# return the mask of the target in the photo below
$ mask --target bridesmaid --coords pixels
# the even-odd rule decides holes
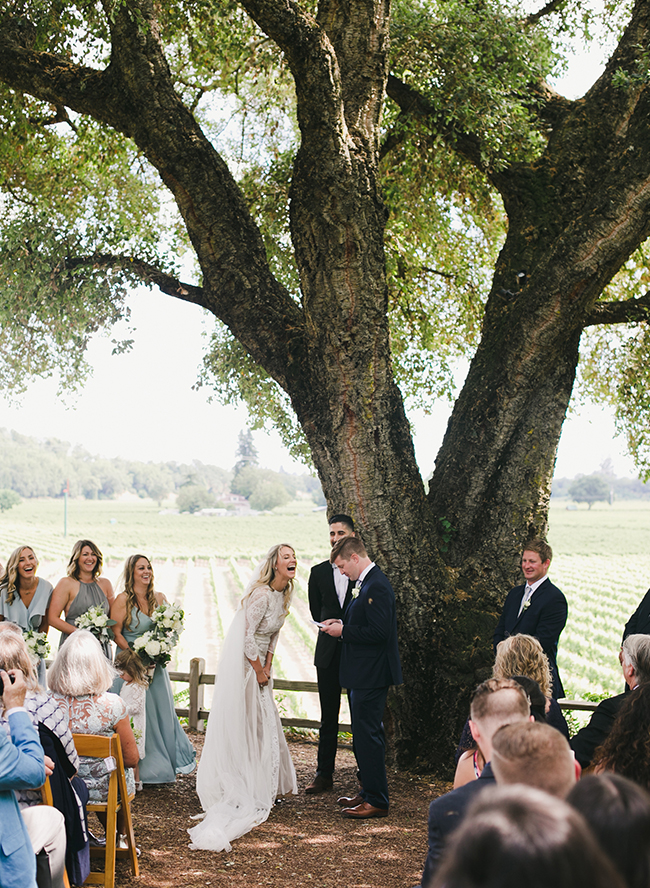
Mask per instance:
[[[145,754],[139,765],[139,779],[146,784],[170,783],[175,781],[177,774],[187,774],[194,770],[196,752],[177,719],[170,680],[166,669],[157,663],[150,684],[146,692],[145,711]],[[155,625],[150,618],[157,606],[167,601],[164,595],[154,590],[154,576],[151,563],[145,555],[137,554],[129,557],[125,564],[123,579],[124,591],[118,594],[111,609],[111,618],[116,622],[112,628],[117,646],[123,650],[128,650],[139,636],[150,630]],[[117,681],[112,688],[113,692],[120,693],[121,681]]]
[[[93,606],[99,605],[107,615],[114,600],[114,592],[111,582],[106,578],[100,576],[103,562],[103,555],[97,546],[90,540],[79,540],[74,545],[67,569],[67,576],[59,580],[53,591],[47,617],[50,625],[62,633],[59,648],[63,644],[67,636],[76,630],[75,620]],[[110,642],[102,645],[106,657],[111,658]],[[66,619],[60,619],[63,611]]]
[[[0,577],[0,620],[7,620],[17,624],[24,631],[31,630],[47,633],[49,628],[47,613],[53,590],[52,583],[37,576],[38,560],[32,548],[28,546],[21,546],[14,550],[8,560],[6,568]],[[45,662],[41,658],[38,663],[37,673],[39,686],[46,688]]]

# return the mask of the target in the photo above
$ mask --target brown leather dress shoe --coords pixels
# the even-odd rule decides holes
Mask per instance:
[[[356,806],[360,804],[364,801],[363,797],[358,793],[355,797],[347,797],[345,796],[338,798],[337,803],[340,807],[345,808],[351,808]]]
[[[389,812],[388,810],[370,805],[368,802],[364,801],[362,803],[354,807],[344,808],[342,812],[343,817],[358,819],[363,819],[377,817],[387,817]]]
[[[308,794],[317,794],[333,789],[333,778],[322,775],[317,775],[312,782],[312,783],[305,788],[305,792]]]

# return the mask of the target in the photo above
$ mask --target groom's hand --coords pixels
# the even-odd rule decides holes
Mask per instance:
[[[320,631],[333,637],[340,637],[343,630],[343,623],[341,620],[333,619],[329,619],[322,622],[320,629]]]

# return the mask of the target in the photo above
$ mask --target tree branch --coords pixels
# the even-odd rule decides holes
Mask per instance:
[[[531,14],[524,19],[524,25],[529,26],[535,25],[542,18],[552,13],[566,4],[566,0],[549,0],[549,2],[541,9],[537,12]]]
[[[650,320],[650,291],[643,296],[619,302],[604,302],[596,303],[587,318],[584,326],[606,324],[638,323]]]
[[[195,304],[204,305],[206,296],[204,288],[182,282],[152,264],[138,258],[121,254],[97,253],[91,255],[64,259],[62,265],[67,270],[72,270],[83,267],[96,268],[117,268],[137,277],[146,284],[156,286],[163,293]]]
[[[464,155],[481,171],[487,172],[484,162],[481,156],[480,141],[476,136],[458,131],[454,127],[442,122],[438,123],[439,114],[432,104],[414,88],[406,84],[394,75],[389,74],[387,85],[387,94],[400,108],[405,117],[410,116],[426,121],[432,134],[439,134],[452,144],[454,148]],[[393,149],[400,140],[397,134],[393,131],[385,141],[381,151],[381,157],[385,156],[388,151]]]

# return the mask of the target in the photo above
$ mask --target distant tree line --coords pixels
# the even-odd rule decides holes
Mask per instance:
[[[567,478],[554,478],[552,489],[552,497],[568,497],[577,502],[586,502],[592,504],[597,501],[650,499],[650,484],[645,483],[639,479],[621,478],[607,472],[600,471],[588,475],[580,474],[573,479]]]
[[[201,490],[199,508],[221,504],[231,491],[234,472],[195,460],[190,463],[167,462],[163,463],[143,462],[119,458],[109,459],[94,456],[81,447],[53,438],[36,439],[0,428],[0,490],[11,491],[23,498],[62,496],[67,484],[69,496],[90,499],[112,499],[126,492],[160,502],[172,494]],[[249,464],[249,471],[259,473],[261,479],[269,479],[279,485],[286,500],[294,498],[300,490],[313,497],[315,502],[322,495],[319,481],[307,474],[297,475],[260,469]],[[250,493],[241,493],[248,497],[255,492],[256,485],[252,483]],[[253,508],[273,508],[268,506],[251,503]]]

